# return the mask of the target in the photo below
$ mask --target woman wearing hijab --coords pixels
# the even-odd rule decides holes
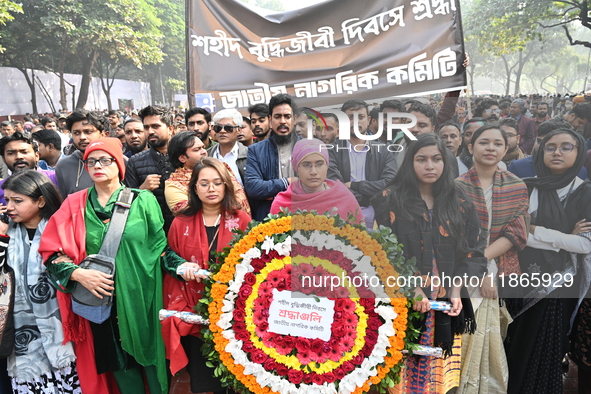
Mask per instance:
[[[484,244],[481,234],[481,226],[474,207],[460,187],[455,184],[443,141],[433,133],[418,135],[418,140],[410,144],[401,167],[391,185],[382,193],[373,198],[371,202],[376,212],[377,224],[390,227],[400,243],[404,245],[403,252],[406,259],[415,258],[417,262],[418,276],[448,278],[482,276],[486,268],[486,261],[483,254]],[[414,323],[422,328],[419,340],[420,345],[443,347],[444,358],[413,356],[407,358],[402,373],[402,382],[392,391],[396,393],[446,393],[459,384],[460,354],[460,334],[474,331],[474,317],[470,300],[460,284],[445,287],[424,283],[422,288],[418,286],[414,291],[413,310],[424,314],[421,321]],[[443,312],[430,310],[429,300],[451,301],[452,310]]]
[[[116,268],[114,277],[100,271],[78,267],[87,255],[99,253],[119,196],[124,187],[121,181],[126,173],[121,144],[117,138],[101,138],[88,145],[84,153],[85,167],[94,183],[93,187],[70,195],[49,221],[44,232],[39,249],[53,283],[60,291],[58,297],[65,339],[74,343],[81,386],[84,394],[103,394],[120,392],[126,394],[145,394],[144,377],[151,394],[167,394],[168,388],[164,343],[162,339],[158,314],[162,306],[162,265],[173,275],[180,264],[187,267],[186,280],[196,279],[193,271],[197,266],[182,259],[167,249],[167,241],[163,228],[164,222],[160,207],[154,195],[149,191],[132,189],[134,198],[129,207],[129,213],[115,258]],[[73,312],[71,293],[75,286],[82,286],[99,298],[113,295],[113,303],[110,315],[102,324],[94,323]]]
[[[530,201],[529,212],[531,216],[527,247],[518,254],[523,277],[529,278],[533,286],[523,288],[524,296],[514,321],[509,327],[506,345],[509,368],[509,380],[508,393],[522,393],[549,394],[562,392],[562,360],[568,349],[568,335],[571,330],[574,313],[580,299],[584,297],[589,285],[588,267],[591,250],[591,222],[585,221],[591,219],[591,183],[582,180],[576,176],[584,164],[586,154],[585,141],[581,135],[570,129],[559,129],[551,132],[544,137],[534,159],[537,177],[524,179],[529,191]],[[535,285],[534,277],[542,278],[549,275],[553,280]],[[570,275],[576,276],[574,281],[569,281]]]
[[[506,276],[521,273],[517,252],[526,246],[529,227],[528,198],[527,188],[521,179],[507,171],[499,169],[498,164],[507,152],[507,135],[496,125],[488,125],[478,129],[474,134],[468,148],[473,156],[474,166],[465,174],[455,180],[471,199],[479,216],[485,239],[488,240],[484,253],[488,261],[487,277],[480,289],[476,288],[471,291],[471,299],[475,310],[477,329],[475,335],[467,335],[463,338],[461,382],[457,393],[506,393],[508,380],[508,367],[502,339],[510,319],[506,307],[498,302],[499,292],[497,281],[490,283],[489,277]]]
[[[285,208],[294,213],[298,211],[316,211],[319,215],[327,212],[339,214],[345,220],[352,214],[358,224],[363,222],[363,215],[357,201],[352,193],[342,182],[326,179],[329,161],[329,156],[322,141],[315,139],[301,139],[294,146],[291,161],[294,170],[298,175],[297,180],[289,185],[287,190],[278,194],[273,202],[270,212],[274,214],[278,214],[281,208]]]
[[[169,243],[172,249],[185,259],[205,269],[209,269],[209,264],[215,261],[214,253],[221,251],[231,243],[234,229],[245,230],[251,220],[250,216],[241,210],[236,195],[230,172],[222,161],[212,158],[204,158],[195,166],[188,188],[188,205],[174,220],[168,234]],[[188,370],[191,377],[191,392],[224,392],[218,378],[213,377],[213,370],[205,365],[206,361],[200,352],[203,342],[199,337],[200,326],[186,323],[175,317],[171,317],[163,321],[162,330],[167,350],[167,357],[170,361],[170,370],[173,375],[188,364]],[[192,312],[201,298],[204,287],[200,281],[180,281],[170,276],[166,276],[164,282],[164,309]]]

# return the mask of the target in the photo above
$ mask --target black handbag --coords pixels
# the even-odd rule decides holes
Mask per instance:
[[[113,276],[114,281],[116,268],[115,257],[118,250],[129,212],[129,209],[133,200],[133,194],[129,188],[124,188],[120,193],[106,234],[100,249],[98,253],[89,255],[80,263],[80,268],[97,270]],[[103,298],[98,298],[78,282],[72,292],[72,308],[73,312],[86,319],[97,324],[102,323],[108,319],[111,313],[111,309],[113,300],[113,296],[103,296]]]
[[[15,286],[15,278],[14,271],[5,261],[0,268],[0,358],[4,358],[9,356],[12,354],[14,346],[14,336],[15,332],[14,327],[14,319],[13,315]]]

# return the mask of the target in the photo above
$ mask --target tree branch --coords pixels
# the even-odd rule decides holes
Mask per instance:
[[[562,26],[565,31],[567,38],[569,41],[570,45],[574,46],[575,45],[582,45],[588,48],[591,48],[591,42],[577,40],[573,40],[572,36],[571,36],[567,26],[563,25],[565,26]]]

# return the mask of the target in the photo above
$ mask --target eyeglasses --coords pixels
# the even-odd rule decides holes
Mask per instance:
[[[319,161],[315,163],[313,163],[307,162],[299,164],[298,167],[300,167],[304,169],[309,171],[310,170],[314,167],[315,169],[319,169],[325,166],[327,162],[323,161]]]
[[[565,154],[573,151],[577,146],[573,144],[567,143],[568,144],[564,144],[559,147],[558,147],[554,145],[546,145],[544,148],[544,152],[550,154],[554,154],[558,148],[560,152]]]
[[[229,124],[223,125],[219,124],[215,124],[213,128],[213,129],[215,133],[219,133],[223,130],[224,130],[228,133],[232,133],[233,132],[235,128],[239,128],[239,126],[233,126]]]
[[[97,160],[98,159],[89,159],[82,161],[85,163],[86,167],[91,168],[95,167],[98,162],[102,166],[110,166],[117,159],[113,158],[110,158],[104,157]]]
[[[500,109],[486,109],[485,112],[487,114],[491,114],[493,113],[498,114],[502,113],[502,110]]]
[[[513,138],[517,136],[517,134],[511,133],[506,133],[506,137],[509,138]]]
[[[219,181],[215,182],[211,182],[213,183],[205,182],[201,182],[197,183],[197,186],[202,189],[205,190],[206,190],[213,186],[216,189],[221,187],[226,183]]]

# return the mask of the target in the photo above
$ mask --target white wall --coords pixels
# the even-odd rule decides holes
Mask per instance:
[[[0,115],[21,115],[27,113],[32,113],[31,94],[24,75],[17,68],[0,67]],[[150,83],[116,79],[111,90],[111,98],[114,109],[118,109],[118,99],[133,99],[135,108],[139,109],[151,104],[151,92]],[[59,103],[59,78],[54,74],[41,71],[34,71],[49,94],[56,110],[59,111],[61,107]],[[86,109],[107,109],[107,99],[102,90],[99,78],[94,77],[90,85]],[[38,113],[51,112],[51,108],[38,85],[36,87]],[[76,94],[75,99],[77,100],[80,87],[81,75],[65,74],[65,80],[76,86]],[[66,83],[68,109],[72,111],[72,88]]]

